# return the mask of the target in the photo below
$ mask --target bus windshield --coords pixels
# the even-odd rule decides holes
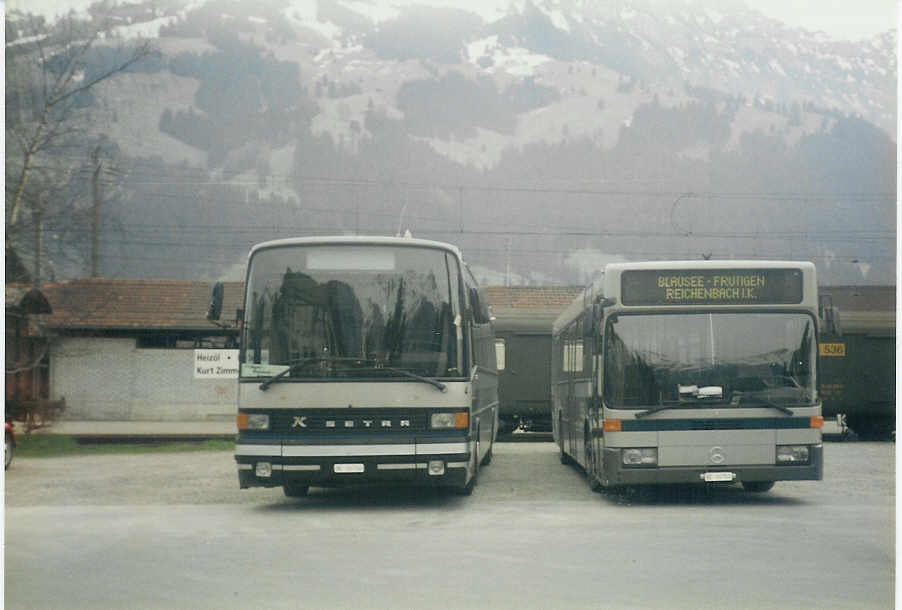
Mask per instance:
[[[604,378],[605,405],[615,408],[683,407],[696,408],[707,406],[769,406],[781,409],[792,406],[810,406],[815,399],[815,349],[814,321],[809,315],[801,313],[694,313],[690,314],[650,314],[613,316],[608,322],[605,335]]]
[[[419,247],[395,247],[368,245],[309,245],[276,247],[256,252],[250,260],[241,348],[241,376],[259,378],[279,376],[289,379],[411,378],[402,374],[460,377],[463,371],[459,308],[459,269],[455,257],[444,250]]]

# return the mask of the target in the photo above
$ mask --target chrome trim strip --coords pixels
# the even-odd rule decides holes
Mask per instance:
[[[282,455],[286,457],[322,457],[345,456],[368,456],[391,455],[416,455],[415,445],[411,444],[381,445],[285,445],[282,449]]]
[[[282,456],[281,446],[279,445],[235,445],[235,455],[242,456]]]
[[[415,446],[417,455],[437,454],[455,454],[468,453],[468,443],[419,443]]]
[[[448,462],[446,465],[447,468],[466,468],[469,466],[468,462]]]
[[[243,463],[237,465],[238,470],[253,470],[253,465],[251,464],[243,464]]]
[[[375,456],[386,455],[411,455],[460,454],[469,452],[468,443],[438,443],[398,444],[340,445],[236,445],[235,452],[236,456],[297,457]]]
[[[407,463],[403,464],[377,464],[377,470],[414,470],[420,465],[413,463]]]
[[[285,465],[281,467],[285,471],[318,471],[321,469],[320,465]]]

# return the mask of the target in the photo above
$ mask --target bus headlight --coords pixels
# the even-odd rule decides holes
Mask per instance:
[[[657,448],[630,448],[621,450],[622,459],[622,463],[627,466],[656,466],[658,461],[657,454]]]
[[[440,412],[431,414],[430,423],[430,427],[434,429],[465,429],[469,427],[468,412]]]
[[[805,445],[778,445],[776,457],[778,463],[788,464],[793,463],[797,464],[809,462],[809,447]]]
[[[237,417],[237,426],[239,430],[265,430],[269,429],[269,414],[255,414],[239,413]]]

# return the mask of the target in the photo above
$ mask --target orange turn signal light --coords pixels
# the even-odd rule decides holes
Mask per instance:
[[[469,418],[468,413],[464,411],[455,413],[455,427],[459,429],[465,429],[469,428]]]
[[[618,432],[622,430],[622,420],[618,419],[604,419],[602,426],[603,431],[608,432]]]
[[[810,428],[823,428],[824,424],[824,420],[823,416],[817,415],[819,416],[812,416],[810,419]]]
[[[238,413],[236,417],[236,422],[238,430],[243,430],[247,428],[247,422],[248,418],[246,413]]]

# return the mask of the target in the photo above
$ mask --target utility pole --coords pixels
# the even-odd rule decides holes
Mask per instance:
[[[506,240],[505,249],[506,268],[505,275],[505,286],[510,288],[511,284],[511,276],[510,278],[511,270],[511,237],[507,236]]]
[[[93,202],[92,225],[91,277],[98,277],[99,261],[99,244],[100,218],[101,188],[102,162],[100,158],[100,154],[101,150],[99,146],[93,152],[94,169],[92,181],[93,183]]]
[[[459,233],[463,234],[463,187],[459,185],[458,189],[459,217]]]

